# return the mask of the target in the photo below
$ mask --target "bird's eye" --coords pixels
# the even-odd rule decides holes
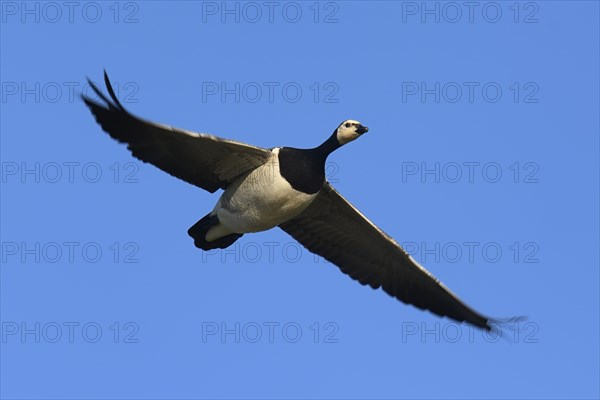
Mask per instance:
[[[352,125],[350,123],[346,123],[345,126],[347,128],[348,128]]]

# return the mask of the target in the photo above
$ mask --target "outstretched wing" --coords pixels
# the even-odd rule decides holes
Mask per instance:
[[[440,316],[446,316],[460,322],[464,321],[490,331],[492,322],[497,322],[478,313],[469,307],[403,250],[395,241],[376,226],[340,195],[329,183],[325,182],[319,194],[311,205],[298,216],[280,225],[282,229],[312,252],[318,254],[339,267],[343,272],[364,285],[368,285],[375,289],[381,287],[390,295],[404,302],[434,313]]]
[[[129,113],[121,104],[115,94],[105,71],[104,78],[111,99],[107,98],[93,83],[89,82],[94,91],[105,104],[98,103],[82,95],[82,99],[89,108],[104,131],[120,142],[128,144],[128,148],[136,158],[149,163],[178,178],[211,192],[225,187],[239,176],[265,163],[270,155],[270,150],[206,134],[192,132],[143,120]]]

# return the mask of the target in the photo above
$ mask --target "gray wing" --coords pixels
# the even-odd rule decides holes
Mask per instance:
[[[490,330],[492,320],[478,313],[469,307],[403,250],[394,240],[377,227],[339,194],[329,183],[325,183],[319,194],[311,205],[298,216],[279,226],[286,232],[312,252],[318,254],[339,267],[343,272],[364,285],[368,285],[375,289],[381,287],[385,292],[401,301],[432,312],[440,316],[446,316],[460,322],[465,321],[483,329]]]
[[[82,99],[89,108],[104,131],[120,142],[125,143],[134,156],[144,162],[150,163],[170,174],[187,182],[211,192],[224,188],[237,177],[265,163],[270,155],[270,150],[206,134],[192,132],[143,120],[129,113],[120,103],[115,95],[105,71],[104,76],[106,85],[111,98],[109,99],[90,81],[91,87],[106,104],[100,104],[82,95]]]

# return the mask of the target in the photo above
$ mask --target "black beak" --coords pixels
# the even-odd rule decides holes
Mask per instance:
[[[368,127],[362,125],[358,125],[356,128],[356,133],[361,134],[363,134],[369,131]]]

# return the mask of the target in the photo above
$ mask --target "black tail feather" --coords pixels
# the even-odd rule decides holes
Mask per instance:
[[[227,248],[244,234],[232,234],[222,237],[210,242],[206,240],[206,234],[211,227],[219,223],[218,217],[208,214],[188,229],[188,235],[194,239],[194,245],[203,250],[210,250],[220,248]]]

